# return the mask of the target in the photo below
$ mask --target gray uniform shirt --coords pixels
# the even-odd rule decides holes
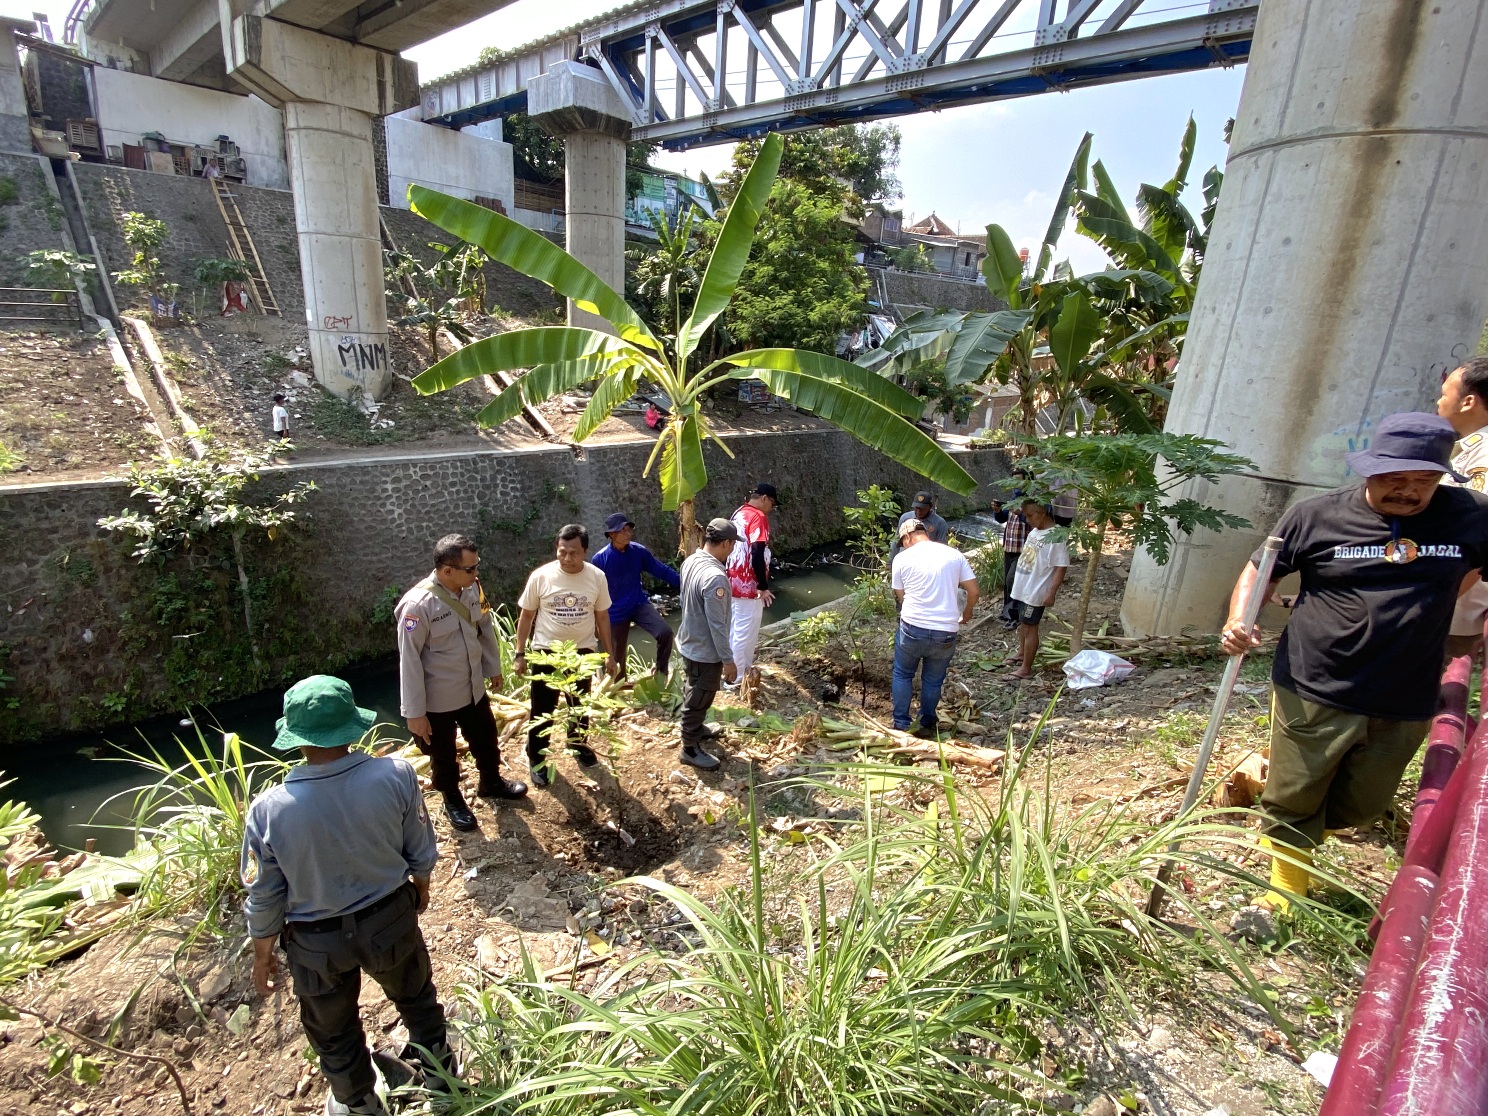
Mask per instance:
[[[410,875],[427,876],[438,859],[435,837],[413,767],[404,760],[355,752],[328,764],[297,766],[290,771],[283,784],[256,797],[247,815],[240,873],[247,892],[245,911],[251,937],[272,937],[287,922],[309,922],[356,912],[395,891]]]
[[[396,627],[400,664],[400,712],[405,719],[423,716],[430,712],[451,712],[465,707],[485,697],[485,679],[500,674],[500,656],[489,611],[481,613],[479,585],[468,587],[458,597],[476,621],[472,626],[430,590],[424,581],[405,592],[396,609]]]
[[[946,520],[934,510],[923,520],[927,535],[932,542],[947,543],[949,534],[949,526]],[[895,538],[891,546],[888,565],[892,566],[893,560],[903,549],[896,527]],[[913,509],[902,514],[898,522],[899,526],[915,516]]]
[[[676,648],[686,659],[703,663],[733,663],[730,636],[731,614],[731,595],[728,577],[723,563],[700,548],[685,560],[680,571],[680,593],[682,616],[677,632]]]

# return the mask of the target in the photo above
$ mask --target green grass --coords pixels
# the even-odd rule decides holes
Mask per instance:
[[[153,748],[146,755],[133,755],[120,762],[135,764],[154,775],[156,781],[108,800],[128,798],[136,861],[144,865],[144,874],[137,891],[132,916],[137,923],[160,917],[187,917],[192,923],[192,935],[229,932],[224,917],[231,900],[242,894],[239,865],[248,806],[255,792],[282,779],[289,766],[281,759],[248,746],[234,733],[222,733],[220,746],[214,749],[198,724],[196,746],[182,745],[185,761],[173,762]]]
[[[661,880],[634,879],[683,915],[688,947],[679,955],[655,952],[625,962],[588,994],[544,981],[529,960],[518,976],[461,989],[470,1089],[454,1106],[459,1113],[696,1113],[711,1116],[874,1116],[891,1113],[1050,1112],[1069,1101],[1061,1082],[1079,1083],[1087,1069],[1068,1053],[1042,1044],[1044,1029],[1079,1011],[1108,1036],[1153,998],[1177,1005],[1214,994],[1204,973],[1220,974],[1300,1044],[1301,1006],[1292,1011],[1256,951],[1229,940],[1201,895],[1261,889],[1253,834],[1201,812],[1156,827],[1108,802],[1071,812],[1054,798],[1051,770],[1029,771],[1032,745],[1008,750],[1019,757],[993,796],[959,794],[952,774],[860,766],[835,767],[833,781],[804,780],[797,784],[823,807],[854,802],[857,821],[822,823],[832,833],[803,845],[809,863],[790,881],[772,878],[751,794],[749,881],[711,906]],[[1355,959],[1369,904],[1335,876],[1327,876],[1333,907],[1298,903],[1288,924],[1299,948]],[[1144,908],[1157,866],[1175,840],[1183,842],[1165,922],[1148,918]],[[1056,1063],[1047,1079],[1021,1069],[1042,1056]],[[918,788],[892,806],[883,789]]]

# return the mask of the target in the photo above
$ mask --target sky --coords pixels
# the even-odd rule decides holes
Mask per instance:
[[[1235,114],[1245,70],[1241,67],[1112,84],[1095,88],[923,113],[897,120],[903,139],[899,170],[904,196],[898,204],[916,219],[932,212],[963,233],[979,233],[990,222],[1002,224],[1017,245],[1035,250],[1047,226],[1056,193],[1084,131],[1094,133],[1092,160],[1101,159],[1129,203],[1142,182],[1162,183],[1171,177],[1183,128],[1190,113],[1197,120],[1198,138],[1188,202],[1195,211],[1201,206],[1197,187],[1206,168],[1225,161],[1224,123]],[[428,80],[473,63],[484,46],[509,49],[568,27],[615,5],[605,0],[513,0],[508,7],[404,53],[418,63],[422,80]],[[730,164],[729,144],[676,153],[660,152],[655,161],[665,169],[715,175]],[[0,0],[0,13],[23,18],[44,10],[58,35],[72,0]],[[1098,247],[1070,231],[1061,238],[1058,258],[1068,258],[1077,271],[1095,270],[1106,263]]]

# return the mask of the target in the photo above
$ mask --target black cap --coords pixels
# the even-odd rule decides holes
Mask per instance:
[[[603,531],[607,536],[628,526],[634,527],[634,523],[624,512],[615,512],[605,518]]]
[[[704,529],[705,542],[714,543],[726,541],[736,542],[739,537],[737,529],[731,521],[720,517],[710,521]]]
[[[915,494],[911,505],[916,508],[933,508],[934,502],[931,492],[926,491],[922,491]]]
[[[774,485],[767,482],[762,482],[757,484],[751,495],[762,496],[768,497],[774,501],[778,508],[780,502],[777,491]]]
[[[1391,472],[1436,471],[1450,475],[1460,483],[1468,479],[1451,468],[1450,459],[1456,437],[1453,427],[1438,415],[1421,412],[1407,412],[1386,416],[1377,426],[1367,448],[1348,454],[1345,459],[1349,467],[1355,474],[1366,478]]]

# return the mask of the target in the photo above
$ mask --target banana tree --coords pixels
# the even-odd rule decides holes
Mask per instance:
[[[1142,406],[1120,383],[1103,373],[1104,347],[1095,344],[1105,331],[1100,309],[1114,301],[1134,299],[1143,303],[1165,300],[1173,283],[1145,269],[1117,269],[1076,277],[1066,263],[1054,264],[1054,254],[1075,200],[1088,183],[1091,134],[1085,134],[1070,165],[1035,262],[1027,270],[1008,232],[997,224],[987,226],[987,254],[981,268],[988,291],[1008,308],[991,312],[920,314],[911,316],[880,348],[863,354],[858,363],[885,376],[904,375],[924,362],[944,358],[943,378],[948,388],[994,380],[1015,387],[1019,400],[1015,411],[1018,434],[1032,436],[1036,415],[1046,403],[1054,408],[1062,425],[1079,398],[1089,399],[1125,428],[1151,431]],[[1057,331],[1065,342],[1055,353],[1053,374],[1035,368],[1035,356],[1046,341],[1052,346]],[[1079,340],[1077,353],[1068,342]]]
[[[1121,268],[1156,273],[1172,285],[1166,301],[1116,302],[1107,307],[1109,325],[1105,347],[1109,363],[1120,381],[1161,404],[1149,408],[1149,417],[1159,425],[1165,411],[1173,370],[1185,335],[1223,179],[1219,167],[1211,167],[1201,181],[1205,204],[1197,220],[1179,198],[1187,186],[1196,142],[1196,123],[1190,118],[1180,144],[1177,166],[1171,178],[1161,186],[1141,184],[1136,197],[1137,219],[1133,219],[1100,161],[1093,166],[1094,192],[1077,191],[1074,202],[1078,231],[1096,241]]]
[[[831,356],[790,348],[769,348],[735,353],[689,371],[689,359],[734,294],[780,163],[783,140],[771,134],[741,184],[721,228],[689,314],[673,338],[656,335],[622,297],[578,261],[545,239],[503,215],[416,185],[408,189],[413,211],[515,270],[542,281],[586,311],[604,317],[615,334],[571,326],[520,329],[475,341],[415,377],[415,389],[429,395],[494,371],[522,373],[476,416],[481,426],[494,426],[516,416],[524,404],[533,405],[592,381],[596,386],[572,436],[581,443],[647,379],[673,400],[671,414],[644,471],[658,470],[663,509],[678,513],[681,549],[691,552],[699,541],[693,500],[708,482],[702,445],[711,438],[727,456],[733,454],[700,409],[704,391],[731,380],[758,378],[775,394],[833,424],[893,460],[955,493],[971,494],[977,482],[913,422],[924,412],[922,400],[875,373]]]

